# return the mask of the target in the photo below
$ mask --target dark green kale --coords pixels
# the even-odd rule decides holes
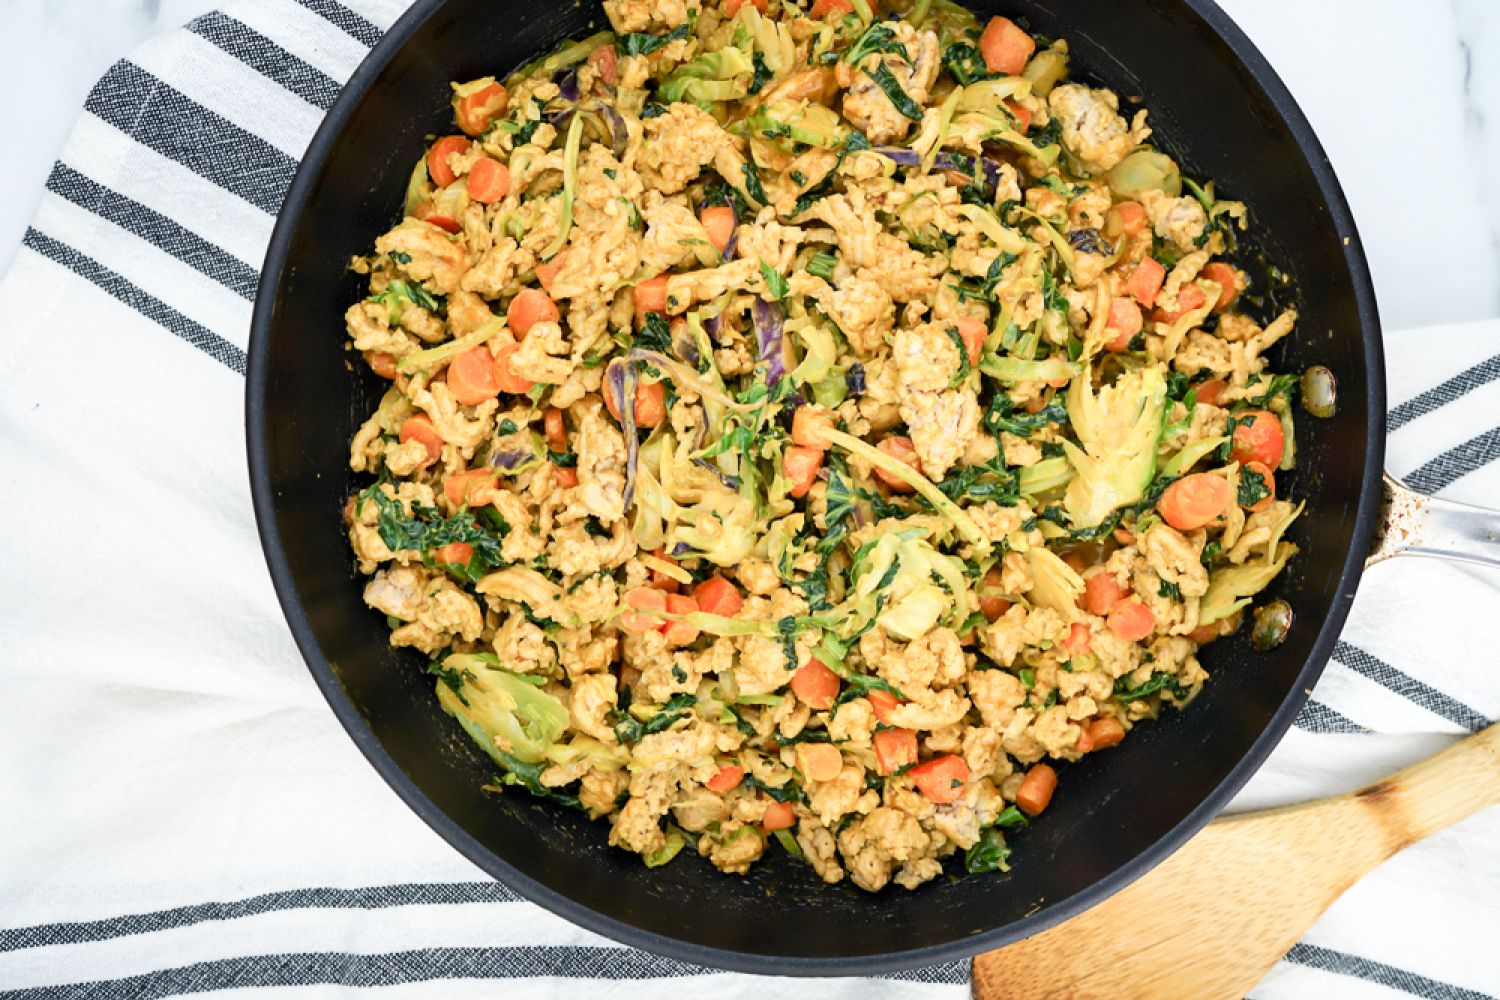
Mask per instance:
[[[921,108],[903,89],[888,67],[882,61],[874,69],[864,71],[880,88],[897,112],[913,121],[921,121],[923,114]]]
[[[655,715],[643,723],[628,712],[628,705],[624,705],[614,713],[617,718],[614,724],[614,731],[621,742],[627,745],[638,743],[643,737],[664,731],[674,723],[690,714],[697,701],[695,695],[683,693],[672,696]]]
[[[1237,499],[1239,506],[1248,508],[1272,495],[1272,491],[1266,480],[1265,475],[1255,469],[1245,466],[1240,469],[1240,480]]]
[[[621,36],[617,41],[621,54],[627,56],[645,56],[655,52],[671,43],[688,37],[692,26],[690,22],[681,25],[670,32],[658,35],[647,33],[631,33]]]

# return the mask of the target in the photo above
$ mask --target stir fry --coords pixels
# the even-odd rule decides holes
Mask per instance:
[[[611,30],[567,45],[512,74],[453,85],[455,133],[436,138],[413,169],[401,221],[353,263],[371,292],[346,313],[351,346],[390,387],[351,445],[351,469],[371,477],[344,512],[369,605],[388,617],[391,644],[424,653],[440,704],[497,763],[494,791],[530,793],[608,821],[610,843],[660,866],[688,847],[725,872],[744,873],[776,841],[830,883],[916,888],[953,859],[974,873],[1006,868],[1011,835],[1042,815],[1070,763],[1119,744],[1138,723],[1191,701],[1207,679],[1198,648],[1238,629],[1244,609],[1296,552],[1284,535],[1302,508],[1277,492],[1276,475],[1293,466],[1292,378],[1268,371],[1266,354],[1296,323],[1230,259],[1248,215],[1152,145],[1148,115],[1107,91],[1068,81],[1069,47],[1001,16],[983,24],[947,0],[603,0]]]

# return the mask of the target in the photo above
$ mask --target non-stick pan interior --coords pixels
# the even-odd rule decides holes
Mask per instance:
[[[1268,726],[1281,731],[1332,643],[1356,579],[1356,516],[1381,456],[1368,416],[1382,404],[1374,307],[1352,223],[1311,134],[1267,70],[1250,69],[1213,25],[1228,31],[1256,68],[1263,65],[1220,12],[1168,0],[1105,3],[981,2],[979,12],[1026,16],[1034,30],[1070,39],[1075,78],[1101,83],[1150,106],[1157,141],[1198,177],[1214,177],[1222,195],[1249,203],[1254,227],[1242,255],[1248,267],[1261,252],[1294,278],[1302,319],[1275,367],[1282,372],[1324,363],[1339,377],[1339,410],[1331,421],[1298,420],[1298,470],[1277,478],[1309,502],[1291,536],[1304,549],[1271,592],[1290,601],[1298,615],[1288,643],[1271,653],[1252,652],[1245,633],[1213,645],[1202,657],[1213,678],[1191,710],[1139,728],[1124,746],[1063,769],[1058,793],[1044,818],[1014,837],[1010,873],[968,878],[952,863],[950,875],[913,892],[892,888],[871,897],[846,883],[831,887],[774,847],[748,877],[725,876],[693,856],[655,870],[606,845],[607,827],[518,793],[498,796],[480,790],[495,769],[440,710],[417,653],[390,650],[383,616],[363,606],[339,512],[356,481],[347,470],[347,443],[383,389],[346,351],[342,313],[363,291],[345,264],[396,220],[407,176],[429,135],[451,131],[448,81],[507,71],[559,40],[604,26],[596,5],[540,0],[422,2],[396,29],[400,50],[356,77],[295,184],[273,246],[257,318],[248,406],[253,476],[273,573],[304,653],[351,733],[402,795],[445,835],[488,870],[594,929],[681,957],[753,970],[845,973],[914,964],[998,944],[1075,909],[1090,889],[1116,888],[1209,815],[1269,749]]]

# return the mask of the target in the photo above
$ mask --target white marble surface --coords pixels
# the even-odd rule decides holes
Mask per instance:
[[[1372,264],[1383,318],[1391,329],[1500,316],[1500,0],[1223,0],[1223,4],[1277,68],[1315,126],[1349,196]],[[142,41],[223,2],[214,0],[0,0],[0,94],[0,133],[10,138],[0,169],[0,267],[7,267],[34,210],[48,172],[93,82],[112,63]]]

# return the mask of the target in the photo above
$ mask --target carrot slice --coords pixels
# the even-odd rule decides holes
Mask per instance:
[[[508,193],[510,185],[510,172],[506,166],[491,158],[485,157],[477,161],[471,169],[467,179],[467,190],[471,199],[482,204],[490,204],[502,200]]]
[[[984,342],[989,330],[983,322],[969,318],[961,318],[956,321],[956,325],[960,338],[963,341],[970,365],[978,365],[981,351]]]
[[[429,417],[423,414],[417,414],[406,419],[402,424],[398,433],[399,442],[404,443],[411,440],[417,440],[423,445],[427,453],[429,463],[439,459],[444,441],[437,432]]]
[[[547,293],[537,289],[527,288],[518,293],[512,300],[507,310],[507,321],[513,334],[519,339],[523,339],[534,325],[543,322],[559,322],[560,312],[556,304]]]
[[[1055,770],[1049,765],[1039,762],[1028,771],[1017,791],[1015,804],[1026,814],[1034,817],[1044,811],[1050,802],[1057,785],[1057,776]]]
[[[834,429],[834,416],[827,408],[814,404],[806,404],[797,408],[794,414],[791,435],[793,442],[798,445],[824,451],[832,445],[823,435],[823,431]]]
[[[563,412],[558,407],[548,407],[544,413],[544,435],[550,450],[559,453],[566,452],[568,444]]]
[[[1115,636],[1126,641],[1135,642],[1145,638],[1151,634],[1156,625],[1154,614],[1140,600],[1130,599],[1118,605],[1108,616],[1108,627]]]
[[[1209,524],[1230,508],[1232,490],[1227,480],[1220,476],[1209,473],[1196,473],[1184,477],[1171,484],[1164,492],[1157,506],[1164,520],[1172,527],[1180,531],[1192,531]]]
[[[494,471],[485,469],[465,470],[450,476],[444,482],[444,495],[453,506],[482,506],[491,500],[480,491],[496,486],[497,475]]]
[[[538,280],[544,289],[550,293],[553,283],[563,267],[565,252],[560,252],[549,261],[538,263],[534,269]]]
[[[772,802],[766,809],[762,819],[762,827],[767,831],[773,831],[791,828],[795,822],[795,814],[792,804],[788,802]]]
[[[455,119],[460,128],[470,136],[481,136],[488,130],[494,118],[504,113],[508,105],[508,93],[502,84],[493,82],[455,101]]]
[[[365,351],[364,356],[371,369],[380,377],[388,379],[395,379],[397,372],[394,357],[388,353],[383,352]]]
[[[1088,727],[1094,750],[1104,749],[1118,744],[1123,741],[1126,734],[1122,723],[1116,718],[1109,716],[1101,716],[1092,720]]]
[[[955,754],[945,754],[913,767],[909,772],[918,790],[931,801],[940,804],[950,803],[961,797],[969,777],[969,768],[963,758]]]
[[[495,354],[495,362],[498,373],[498,379],[501,391],[516,394],[523,394],[528,392],[534,387],[535,383],[516,373],[511,364],[512,357],[519,348],[519,344],[512,343],[503,345]]]
[[[635,285],[631,292],[637,321],[643,321],[646,314],[654,312],[665,314],[667,310],[667,291],[668,275],[662,274]]]
[[[1037,46],[1032,37],[1007,18],[996,16],[989,21],[980,39],[979,49],[989,72],[1015,75],[1022,72]]]
[[[882,690],[872,690],[867,693],[866,698],[870,703],[877,719],[883,723],[889,723],[893,712],[900,706],[901,700],[893,693]]]
[[[1153,314],[1153,318],[1160,322],[1172,323],[1188,313],[1201,307],[1206,302],[1206,294],[1196,285],[1187,285],[1178,292],[1178,308],[1173,310],[1159,309]]]
[[[826,782],[838,777],[843,767],[842,756],[838,749],[829,743],[813,743],[806,742],[798,744],[796,754],[800,769],[805,777],[811,781]]]
[[[736,220],[734,210],[728,206],[711,206],[703,209],[700,214],[700,220],[706,231],[710,241],[720,253],[724,254],[735,232]]]
[[[1080,622],[1071,625],[1069,634],[1060,645],[1073,658],[1089,652],[1091,648],[1091,639],[1089,627]]]
[[[448,161],[451,155],[461,155],[468,150],[470,140],[463,136],[446,136],[435,141],[430,149],[427,157],[428,173],[435,184],[440,187],[446,187],[456,182],[457,176]]]
[[[1221,313],[1229,307],[1239,294],[1238,273],[1235,268],[1224,262],[1215,261],[1205,266],[1201,273],[1204,278],[1220,285],[1222,290],[1213,310]]]
[[[1211,405],[1217,405],[1220,396],[1228,387],[1227,381],[1220,379],[1211,379],[1195,387],[1194,391],[1196,402]]]
[[[1013,602],[1003,596],[1002,577],[999,568],[990,568],[983,577],[977,590],[979,608],[988,620],[993,622],[1003,616],[1010,608]]]
[[[699,609],[707,613],[727,617],[735,617],[743,607],[744,600],[735,586],[721,575],[714,574],[696,586],[692,594],[698,603]]]
[[[1243,413],[1238,417],[1232,438],[1232,457],[1243,464],[1258,462],[1268,467],[1280,466],[1285,443],[1284,431],[1278,418],[1267,410],[1255,410]]]
[[[1083,597],[1083,609],[1094,615],[1105,616],[1130,594],[1130,589],[1119,584],[1114,574],[1107,572],[1100,572],[1085,579],[1085,591]]]
[[[821,449],[803,446],[793,446],[784,453],[782,466],[783,472],[789,483],[789,495],[795,498],[801,498],[808,493],[815,480],[823,462],[824,453]]]
[[[1143,306],[1149,308],[1153,306],[1166,276],[1166,269],[1153,258],[1147,257],[1140,261],[1132,272],[1127,284],[1127,291]]]
[[[613,45],[605,45],[595,49],[590,56],[588,62],[595,70],[601,80],[609,86],[615,86],[618,81],[617,69],[618,55]]]
[[[890,775],[916,762],[918,758],[918,748],[917,735],[914,730],[903,728],[886,728],[876,730],[872,737],[873,747],[876,758],[878,772],[883,775]]]
[[[840,678],[825,664],[814,656],[795,672],[790,683],[791,689],[796,696],[814,710],[823,711],[831,707],[840,690]]]
[[[472,545],[464,542],[454,542],[443,545],[433,551],[433,560],[440,564],[446,564],[467,565],[473,555]]]
[[[921,472],[921,464],[911,438],[906,436],[898,435],[885,438],[876,444],[877,449]],[[892,493],[913,493],[913,488],[903,480],[877,467],[873,471],[875,475]]]
[[[625,605],[638,611],[665,611],[667,607],[666,595],[660,591],[645,587],[635,587],[625,593],[622,600]],[[620,626],[628,632],[643,633],[658,630],[666,619],[654,615],[623,612],[619,618]]]
[[[455,399],[462,404],[470,406],[477,405],[497,396],[501,390],[500,375],[495,359],[487,347],[481,345],[454,357],[448,366],[446,378],[450,391]]]
[[[669,621],[661,628],[670,646],[684,646],[692,643],[700,634],[698,628],[681,621]],[[697,603],[692,597],[675,594],[667,594],[665,600],[665,610],[673,614],[686,615],[699,610]]]
[[[654,428],[660,424],[665,417],[665,385],[659,382],[641,382],[637,384],[634,404],[635,422],[638,427]],[[617,422],[620,421],[619,407],[613,393],[607,391],[604,396],[607,409]]]
[[[720,794],[726,793],[739,786],[743,779],[745,773],[744,768],[737,765],[726,765],[721,767],[715,775],[709,779],[705,786],[710,790]]]
[[[1146,211],[1142,205],[1134,201],[1125,201],[1114,206],[1111,211],[1115,223],[1119,226],[1120,232],[1127,236],[1135,236],[1144,229],[1147,218]]]

